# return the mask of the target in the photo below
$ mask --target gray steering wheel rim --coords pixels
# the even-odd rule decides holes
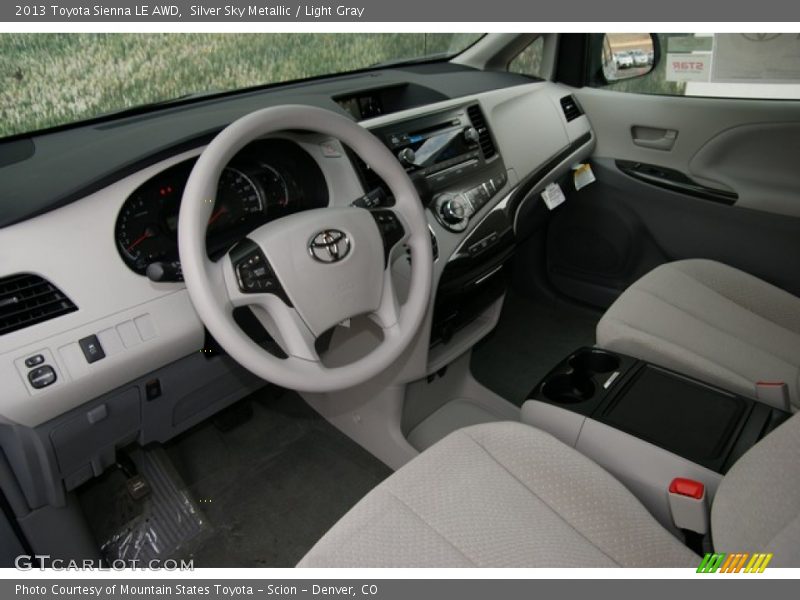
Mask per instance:
[[[181,204],[178,227],[178,245],[187,292],[201,320],[224,349],[240,364],[263,379],[293,390],[311,392],[335,391],[355,386],[376,376],[396,361],[413,340],[421,325],[428,308],[432,285],[433,261],[427,220],[415,187],[397,160],[374,135],[348,118],[324,109],[300,105],[288,105],[267,108],[251,113],[235,121],[216,136],[200,155],[188,179]],[[408,230],[407,244],[411,253],[411,277],[406,301],[398,310],[396,325],[387,331],[382,342],[369,354],[350,364],[329,368],[320,362],[290,356],[285,359],[275,357],[253,342],[235,323],[226,285],[217,264],[207,259],[205,242],[207,223],[212,210],[218,181],[222,170],[239,150],[254,140],[288,130],[311,131],[338,139],[368,161],[372,169],[385,181],[395,198],[394,210],[401,216]]]

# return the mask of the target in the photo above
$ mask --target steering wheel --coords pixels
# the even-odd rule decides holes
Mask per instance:
[[[327,110],[299,104],[261,109],[239,119],[220,132],[203,151],[189,176],[180,206],[178,229],[178,246],[186,288],[200,318],[217,341],[237,362],[263,379],[293,390],[312,392],[334,391],[354,386],[375,377],[401,356],[418,331],[428,306],[432,283],[432,248],[424,211],[415,187],[397,160],[375,136],[348,118]],[[238,151],[253,140],[287,130],[311,131],[336,138],[359,154],[386,183],[395,199],[394,206],[371,210],[352,206],[339,206],[304,211],[267,223],[253,231],[215,262],[207,257],[206,232],[222,170]],[[317,338],[335,325],[358,315],[368,315],[382,330],[382,340],[371,352],[350,364],[329,368],[323,364],[314,346]],[[261,347],[240,329],[233,317],[234,307],[249,306],[287,355],[280,358]],[[411,251],[411,275],[407,299],[402,305],[398,300],[391,277],[391,252],[404,243]]]

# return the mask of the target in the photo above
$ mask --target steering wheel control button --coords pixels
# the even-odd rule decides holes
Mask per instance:
[[[105,358],[105,353],[96,335],[92,335],[87,337],[86,337],[79,340],[79,344],[88,363],[90,364]]]
[[[35,367],[45,362],[44,356],[41,354],[37,354],[32,356],[25,359],[24,363],[26,367],[31,368]]]
[[[49,386],[56,382],[57,378],[55,370],[50,365],[44,365],[30,371],[28,374],[28,379],[31,385],[35,389],[41,389]]]
[[[326,263],[335,263],[341,261],[349,254],[350,248],[350,241],[346,233],[336,229],[326,229],[316,234],[309,242],[309,252],[312,257],[319,262]]]
[[[369,209],[377,208],[386,204],[387,202],[385,192],[380,188],[376,188],[357,199],[352,204],[352,206]]]
[[[259,251],[247,257],[237,265],[237,275],[239,282],[241,291],[246,292],[258,292],[265,291],[273,285],[271,269],[266,265],[266,260]]]
[[[405,230],[394,212],[390,210],[374,210],[370,212],[378,227],[384,246],[385,264],[388,265],[389,254],[394,246],[405,236]]]
[[[230,253],[236,276],[239,290],[244,293],[273,293],[282,299],[288,306],[292,305],[280,284],[271,266],[258,246],[250,240],[245,239],[232,249]]]

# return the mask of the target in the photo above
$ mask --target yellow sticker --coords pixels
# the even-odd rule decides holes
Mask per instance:
[[[582,164],[576,167],[573,173],[575,189],[579,190],[596,181],[596,179],[591,168],[590,164]]]

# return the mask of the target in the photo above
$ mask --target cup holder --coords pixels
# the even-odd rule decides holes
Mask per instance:
[[[590,374],[600,374],[612,372],[620,367],[620,359],[616,355],[600,350],[582,350],[574,355],[569,361],[569,364],[576,372]]]
[[[582,402],[594,396],[595,386],[590,377],[576,373],[554,375],[545,382],[542,388],[542,393],[550,400],[557,403],[569,404]]]

